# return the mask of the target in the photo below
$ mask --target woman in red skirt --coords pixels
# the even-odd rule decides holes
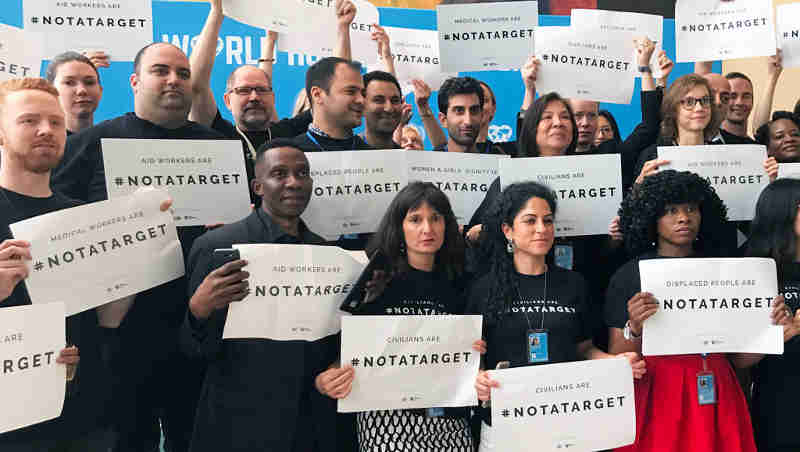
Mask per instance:
[[[719,257],[726,244],[726,208],[707,181],[692,173],[663,170],[645,178],[624,201],[620,213],[620,224],[628,250],[639,257],[622,266],[611,280],[606,297],[606,320],[609,327],[609,352],[613,354],[631,351],[641,352],[642,322],[656,312],[658,304],[651,294],[640,292],[639,260],[645,259],[702,257]],[[647,371],[643,378],[635,381],[637,432],[635,444],[619,449],[626,452],[756,452],[748,407],[730,362],[739,367],[747,367],[755,363],[760,355],[732,354],[693,355],[649,356],[645,358]],[[772,314],[775,324],[785,324],[789,320],[782,298],[777,297]],[[717,399],[711,402],[703,397],[708,394],[715,394]]]

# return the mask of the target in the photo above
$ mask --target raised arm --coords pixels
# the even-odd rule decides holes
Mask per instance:
[[[447,138],[433,113],[429,103],[431,93],[431,89],[423,80],[413,80],[415,99],[425,131],[433,147],[441,146],[447,143]]]
[[[266,43],[262,48],[261,56],[258,61],[259,62],[258,67],[266,73],[271,83],[274,81],[273,74],[273,66],[276,60],[275,55],[275,47],[278,37],[278,33],[274,31],[267,31],[267,38]],[[271,122],[277,122],[279,119],[274,103],[275,103],[275,97],[274,95],[270,97],[273,104]]]
[[[781,74],[783,69],[782,62],[782,51],[778,49],[776,55],[767,58],[767,70],[768,78],[763,91],[760,96],[752,114],[752,126],[754,131],[757,131],[760,126],[769,122],[774,100],[774,94]]]
[[[191,120],[210,127],[213,122],[217,112],[217,107],[210,84],[211,74],[213,68],[219,34],[222,22],[224,18],[222,6],[222,0],[209,0],[211,7],[205,24],[190,57],[192,100],[192,106],[189,116]]]
[[[350,0],[336,0],[335,6],[337,21],[337,38],[336,47],[334,52],[334,56],[348,60],[352,60],[352,56],[350,34],[350,27],[356,15],[356,7]]]
[[[373,24],[373,28],[377,31],[373,31],[371,37],[373,41],[377,42],[379,58],[383,61],[386,71],[396,77],[396,72],[394,63],[394,59],[391,52],[389,37],[384,28],[376,24]]]
[[[523,66],[520,70],[521,76],[524,84],[525,90],[524,98],[521,107],[521,111],[527,111],[535,101],[536,95],[536,85],[538,70],[541,63],[539,59],[533,55],[528,58]]]

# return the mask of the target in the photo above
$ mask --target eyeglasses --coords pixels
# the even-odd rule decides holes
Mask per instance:
[[[700,106],[704,109],[710,108],[713,100],[711,96],[705,96],[698,98],[688,96],[680,100],[680,104],[687,110],[691,110],[695,108],[695,104],[699,102]]]
[[[271,87],[264,87],[260,86],[254,87],[242,86],[244,87],[235,87],[230,91],[240,96],[248,96],[254,91],[259,96],[263,96],[272,93],[273,91]]]
[[[730,93],[721,93],[720,95],[719,93],[720,101],[723,104],[727,104],[730,102],[731,98],[732,97]]]

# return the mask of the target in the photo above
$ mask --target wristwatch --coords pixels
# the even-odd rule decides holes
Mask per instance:
[[[628,341],[632,341],[634,338],[638,338],[642,336],[639,333],[638,335],[634,333],[631,327],[630,321],[628,320],[625,325],[624,329],[623,330],[623,334],[624,338]]]
[[[638,66],[638,72],[643,73],[652,73],[650,66]]]

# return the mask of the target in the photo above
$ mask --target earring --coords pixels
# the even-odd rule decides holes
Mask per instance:
[[[400,245],[400,253],[401,255],[405,255],[406,253],[406,249],[405,244],[403,241]]]
[[[507,242],[507,251],[509,254],[513,254],[514,252],[515,245],[514,244],[513,239],[512,239]]]

